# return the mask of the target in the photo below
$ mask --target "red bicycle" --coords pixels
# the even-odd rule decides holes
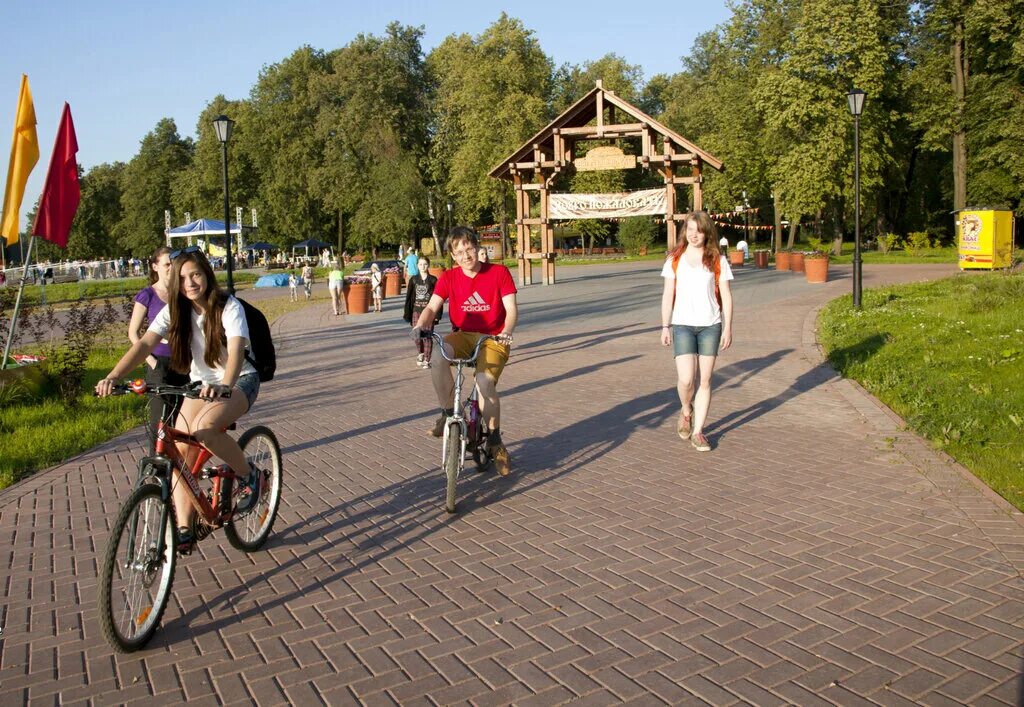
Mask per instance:
[[[282,491],[282,468],[280,447],[273,432],[264,426],[249,427],[238,440],[254,472],[261,474],[259,498],[245,514],[236,512],[237,502],[246,489],[235,489],[236,474],[226,465],[210,466],[212,452],[190,434],[162,422],[157,427],[155,455],[142,458],[138,465],[138,476],[132,492],[114,522],[101,569],[99,607],[102,630],[111,646],[119,652],[133,652],[145,646],[157,629],[170,597],[177,554],[190,554],[195,544],[222,526],[231,545],[245,552],[257,551],[267,541],[278,512]],[[173,483],[182,483],[197,513],[193,516],[192,543],[180,544],[172,496]],[[114,386],[113,394],[198,397],[197,386],[162,386],[149,388],[139,379],[130,384]],[[196,450],[195,462],[190,467],[176,444],[183,444]]]

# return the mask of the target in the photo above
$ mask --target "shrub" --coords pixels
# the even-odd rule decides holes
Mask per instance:
[[[886,254],[900,245],[900,236],[895,233],[886,233],[878,236],[877,241],[877,248],[882,254]]]
[[[906,250],[913,256],[919,256],[923,251],[932,247],[932,243],[928,232],[924,231],[917,231],[909,234],[905,245]]]
[[[650,217],[639,216],[623,219],[619,224],[618,239],[628,254],[635,255],[652,244],[656,235],[656,226]]]

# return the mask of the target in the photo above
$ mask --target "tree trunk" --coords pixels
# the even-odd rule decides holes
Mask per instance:
[[[435,214],[432,194],[428,192],[428,213],[432,237],[435,249],[435,255],[440,258],[443,254],[441,250],[441,246],[440,242]]]
[[[832,204],[833,212],[833,237],[832,250],[834,255],[838,256],[842,254],[842,246],[844,238],[845,219],[844,210],[844,202],[841,197],[833,200]]]
[[[799,228],[800,216],[798,215],[794,217],[792,215],[789,230],[787,244],[787,249],[791,249],[794,247],[796,235]]]
[[[344,215],[342,211],[338,211],[338,251],[337,255],[338,261],[344,265],[343,260],[343,254],[345,251],[345,241],[343,225],[343,221]]]
[[[966,87],[969,71],[964,34],[964,24],[962,16],[956,20],[953,33],[952,59],[953,63],[952,80],[952,88],[954,100],[953,132],[952,139],[954,194],[954,211],[966,208],[967,178],[966,130],[964,123],[964,112],[966,105]]]
[[[773,214],[774,236],[774,251],[779,252],[782,246],[782,230],[780,202],[780,198],[776,190],[773,194]]]

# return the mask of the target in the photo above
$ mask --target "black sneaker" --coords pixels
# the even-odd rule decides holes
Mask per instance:
[[[255,506],[259,499],[262,474],[259,470],[250,467],[249,479],[241,484],[241,488],[246,492],[237,503],[235,509],[236,514],[245,514],[252,510]]]
[[[177,528],[177,552],[182,555],[187,555],[191,554],[195,541],[193,533],[190,527],[183,527],[185,526]]]

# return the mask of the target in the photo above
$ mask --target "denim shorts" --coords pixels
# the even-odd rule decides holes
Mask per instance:
[[[719,323],[707,326],[674,325],[672,328],[674,353],[675,356],[691,354],[697,354],[701,356],[718,356],[723,324]]]
[[[254,372],[242,375],[235,383],[235,388],[239,389],[245,396],[248,402],[248,408],[249,410],[257,399],[260,386],[260,382],[258,374]]]

